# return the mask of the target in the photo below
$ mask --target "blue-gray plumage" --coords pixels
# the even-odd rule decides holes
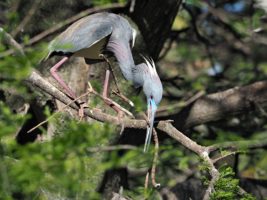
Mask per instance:
[[[62,54],[67,56],[49,70],[53,76],[65,89],[69,96],[75,98],[75,94],[72,91],[56,73],[57,69],[66,61],[69,56],[74,56],[83,57],[89,60],[96,61],[101,60],[99,55],[104,53],[106,51],[112,52],[116,58],[119,66],[124,77],[128,80],[132,80],[132,75],[131,70],[135,64],[132,56],[131,49],[134,45],[136,32],[130,25],[126,19],[119,15],[103,12],[105,13],[97,13],[83,18],[74,23],[58,36],[50,43],[48,48],[49,52],[48,57],[55,54],[62,55]]]
[[[151,139],[152,134],[155,115],[158,106],[162,98],[163,88],[162,89],[162,84],[158,75],[156,69],[155,65],[152,59],[150,60],[149,60],[145,58],[143,59],[147,62],[135,66],[133,69],[133,83],[136,87],[140,87],[142,86],[147,99],[147,114],[149,122],[149,126],[147,128],[146,138],[145,141],[144,151],[145,153],[148,149]]]
[[[116,58],[119,66],[124,77],[135,85],[135,87],[142,87],[147,99],[149,125],[147,128],[147,133],[145,143],[144,151],[147,151],[151,138],[155,114],[157,107],[161,100],[162,96],[162,85],[157,73],[154,62],[145,58],[144,57],[145,63],[135,65],[131,51],[131,49],[134,45],[136,35],[136,31],[132,28],[126,19],[118,15],[110,13],[98,13],[83,18],[74,23],[52,41],[49,45],[49,53],[47,57],[54,55],[66,55],[63,59],[53,66],[50,71],[52,75],[66,91],[69,96],[73,98],[76,98],[75,94],[60,77],[57,73],[58,68],[72,56],[83,57],[90,61],[97,61],[102,59],[98,56],[106,51],[112,52]]]

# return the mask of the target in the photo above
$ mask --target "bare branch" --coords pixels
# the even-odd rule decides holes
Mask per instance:
[[[185,108],[180,112],[171,116],[171,118],[176,122],[175,125],[178,129],[184,130],[197,125],[213,121],[216,121],[225,118],[226,116],[239,114],[253,110],[259,105],[264,108],[267,104],[267,81],[260,81],[250,85],[242,87],[237,87],[205,96],[200,98]]]
[[[96,147],[92,147],[87,149],[87,151],[93,153],[107,151],[123,150],[133,150],[137,149],[137,147],[132,145],[115,145],[117,146],[112,146]]]
[[[0,28],[0,33],[4,34],[3,35],[3,38],[8,45],[12,46],[15,50],[16,51],[18,51],[20,55],[24,55],[23,47],[18,43],[17,42],[14,38],[1,27]]]
[[[249,149],[259,148],[266,147],[267,145],[267,138],[262,138],[264,139],[256,140],[249,140],[239,141],[227,142],[219,143],[212,145],[208,147],[207,147],[210,153],[211,152],[221,149],[219,150],[228,150],[237,151]]]
[[[16,37],[16,36],[26,25],[31,19],[32,17],[35,13],[41,0],[38,0],[34,1],[32,6],[28,12],[28,13],[22,21],[11,33],[12,36],[15,37]]]
[[[159,143],[157,133],[154,127],[153,130],[153,134],[154,138],[155,146],[154,156],[151,170],[151,174],[152,186],[153,184],[154,188],[158,188],[160,187],[160,183],[157,183],[155,178],[156,176],[156,167],[158,160],[158,159]]]
[[[74,110],[79,110],[79,106],[72,102],[73,100],[68,97],[62,92],[41,77],[37,72],[33,71],[26,81],[32,85],[37,87],[39,88],[48,94],[49,94],[63,103],[67,105],[69,104],[71,108],[76,109]],[[119,125],[124,122],[124,127],[127,128],[131,128],[146,129],[147,124],[145,120],[136,120],[125,118],[122,120],[120,120],[116,117],[104,113],[100,110],[95,108],[91,109],[87,108],[89,109],[85,109],[85,115],[94,119],[101,122],[107,122]]]

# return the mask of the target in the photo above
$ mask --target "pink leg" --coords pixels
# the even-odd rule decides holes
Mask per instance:
[[[57,71],[62,65],[64,63],[70,58],[67,57],[65,57],[62,59],[50,69],[50,72],[57,82],[64,88],[68,95],[74,99],[76,98],[76,96],[74,92],[70,89],[64,81],[57,73]]]
[[[109,83],[110,74],[110,70],[106,70],[105,81],[104,79],[103,93],[103,97],[105,97],[106,98],[105,103],[115,110],[118,114],[119,112],[119,116],[121,115],[122,111],[116,106],[111,102],[113,101],[109,101],[108,95]]]
[[[109,84],[110,70],[106,70],[106,72],[103,88],[103,96],[107,98],[108,98],[108,92]]]

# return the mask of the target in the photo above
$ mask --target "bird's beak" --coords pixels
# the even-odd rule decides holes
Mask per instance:
[[[151,141],[152,134],[154,121],[155,115],[157,108],[156,104],[155,103],[154,99],[149,99],[148,106],[148,111],[147,109],[148,114],[149,126],[147,126],[146,138],[145,141],[144,152],[148,152],[147,151],[149,147],[149,145]]]

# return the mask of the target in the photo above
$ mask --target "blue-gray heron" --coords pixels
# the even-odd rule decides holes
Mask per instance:
[[[129,81],[133,82],[136,87],[143,87],[143,90],[147,98],[148,108],[148,118],[150,124],[147,129],[147,133],[145,145],[145,152],[151,139],[155,113],[158,105],[162,97],[162,85],[155,68],[154,62],[145,58],[146,63],[135,65],[131,51],[131,49],[134,45],[136,35],[136,31],[131,26],[126,19],[119,15],[103,12],[105,13],[97,13],[83,18],[74,23],[70,26],[62,33],[55,38],[49,45],[49,52],[48,57],[55,55],[65,55],[62,59],[50,69],[51,74],[66,91],[69,96],[73,98],[77,98],[75,94],[60,77],[57,73],[57,71],[68,59],[71,56],[83,57],[90,61],[102,61],[99,56],[107,51],[113,53],[117,61],[123,76]],[[105,86],[103,91],[106,91]]]
[[[123,76],[128,80],[132,80],[132,76],[131,69],[134,65],[131,49],[134,45],[136,35],[136,31],[132,28],[126,19],[118,15],[104,12],[105,13],[97,13],[83,18],[74,23],[70,26],[62,33],[52,40],[48,46],[49,52],[47,57],[50,57],[54,55],[64,55],[64,58],[51,68],[50,71],[52,75],[65,90],[70,97],[76,98],[75,94],[67,85],[57,73],[57,70],[67,61],[70,56],[83,57],[92,62],[102,61],[100,55],[104,54],[106,51],[113,53],[117,60]]]

